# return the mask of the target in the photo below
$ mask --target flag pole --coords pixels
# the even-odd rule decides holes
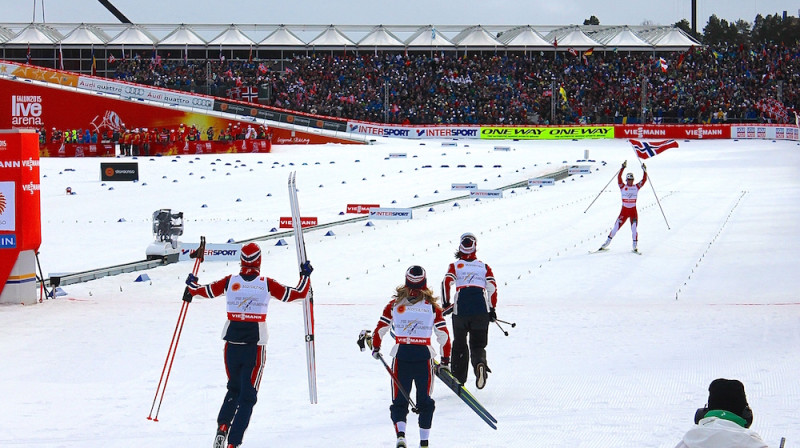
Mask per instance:
[[[660,210],[667,226],[668,230],[672,230],[671,229],[668,222],[662,207],[659,199],[655,190],[651,179],[649,178],[652,177],[648,175],[648,179]],[[645,171],[643,164],[636,151],[633,147],[632,149],[636,155],[637,162],[639,160],[641,171]]]

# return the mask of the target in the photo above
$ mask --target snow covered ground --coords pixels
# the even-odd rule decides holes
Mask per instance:
[[[506,190],[503,199],[462,199],[415,210],[411,221],[361,221],[305,234],[315,288],[319,405],[308,404],[301,305],[277,303],[270,307],[268,364],[244,447],[393,446],[394,436],[389,416],[389,378],[381,365],[355,346],[359,330],[372,328],[408,265],[423,264],[436,291],[463,231],[478,235],[478,256],[492,266],[498,280],[498,317],[517,324],[506,337],[493,325],[488,350],[492,372],[486,389],[472,392],[499,420],[498,431],[491,430],[442,384],[438,382],[431,447],[673,447],[693,422],[694,411],[705,404],[708,383],[719,376],[743,381],[755,416],[753,427],[771,446],[800,444],[800,350],[800,282],[796,265],[800,251],[800,149],[796,143],[764,141],[687,141],[647,162],[652,181],[639,197],[641,257],[632,253],[629,225],[622,227],[607,253],[588,254],[602,243],[619,211],[620,197],[615,182],[584,212],[625,159],[638,180],[642,175],[630,146],[625,141],[510,142],[511,151],[494,151],[494,142],[460,141],[457,147],[428,142],[391,140],[371,146],[278,147],[269,155],[237,154],[139,159],[141,182],[101,184],[98,159],[43,159],[42,164],[43,241],[40,258],[46,276],[141,260],[151,239],[151,212],[163,207],[186,213],[184,242],[241,240],[270,234],[281,216],[288,216],[287,173],[297,170],[301,213],[327,223],[354,216],[339,216],[348,203],[379,203],[385,207],[409,207],[463,195],[449,188],[453,182],[475,182],[482,188],[502,188],[583,158],[588,149],[594,172],[543,188]],[[10,447],[210,447],[225,385],[220,334],[225,316],[223,300],[195,300],[190,306],[158,423],[146,420],[181,305],[180,298],[191,261],[145,271],[151,282],[133,282],[141,271],[63,287],[67,295],[32,306],[0,306],[0,443]],[[274,239],[262,240],[264,274],[294,285],[297,269],[293,244],[276,248]],[[200,267],[200,282],[209,282],[237,270],[237,263],[207,262]],[[418,441],[416,420],[410,419],[408,434],[413,447]],[[649,185],[655,186],[665,218]],[[404,151],[408,158],[387,158]],[[69,185],[77,194],[63,194]]]

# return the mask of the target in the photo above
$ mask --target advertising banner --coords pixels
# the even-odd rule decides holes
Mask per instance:
[[[651,139],[726,139],[731,138],[730,125],[720,124],[709,124],[705,125],[614,125],[614,138],[620,138]]]
[[[377,208],[381,206],[378,204],[347,204],[346,209],[346,213],[367,214],[371,208]]]
[[[580,166],[572,166],[568,167],[568,175],[586,174],[590,174],[591,172],[591,166],[586,165],[582,165]]]
[[[369,219],[397,220],[412,219],[412,208],[373,208],[369,210]]]
[[[232,243],[218,244],[208,243],[206,246],[204,256],[204,261],[239,261],[242,244],[230,244]],[[190,253],[199,247],[199,243],[185,243],[181,242],[180,245],[179,261],[185,261],[190,259]]]
[[[430,139],[455,138],[474,139],[479,137],[480,126],[407,126],[369,123],[351,121],[347,123],[347,132],[382,137],[410,138],[417,139]]]
[[[300,217],[301,228],[312,227],[318,225],[318,217]],[[293,228],[293,221],[291,217],[279,217],[279,228]]]
[[[116,162],[114,163],[100,163],[101,181],[138,181],[139,179],[138,162],[123,162],[125,163]]]
[[[477,184],[471,183],[452,183],[451,186],[451,190],[477,190]]]
[[[614,126],[565,126],[561,127],[557,126],[539,127],[516,127],[482,126],[480,129],[480,139],[498,139],[503,140],[507,139],[530,140],[548,140],[571,139],[607,139],[614,138]]]
[[[494,198],[502,198],[503,194],[502,190],[472,190],[469,192],[471,197]]]
[[[532,179],[528,179],[528,186],[543,186],[541,185],[554,186],[555,184],[555,179],[553,178],[536,178]]]
[[[390,153],[389,156],[389,158],[407,158],[407,153]]]
[[[731,138],[738,139],[764,139],[787,140],[793,140],[797,141],[800,137],[798,134],[798,127],[786,125],[735,125],[731,127]]]
[[[40,157],[113,157],[117,154],[115,145],[110,143],[90,144],[83,144],[71,143],[67,144],[63,143],[49,143],[39,146]]]
[[[1,130],[0,135],[0,294],[22,251],[37,251],[41,243],[40,169],[38,150],[38,137],[35,132],[24,130]]]

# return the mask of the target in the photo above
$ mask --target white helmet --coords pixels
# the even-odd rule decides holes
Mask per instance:
[[[634,176],[633,173],[627,173],[626,178],[626,180],[634,180]]]

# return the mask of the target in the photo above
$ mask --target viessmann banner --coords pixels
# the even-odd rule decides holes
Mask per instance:
[[[510,139],[527,140],[549,140],[572,139],[609,139],[614,138],[614,126],[570,126],[560,127],[556,126],[550,127],[502,127],[482,126],[480,129],[480,138],[491,140],[506,140]]]

